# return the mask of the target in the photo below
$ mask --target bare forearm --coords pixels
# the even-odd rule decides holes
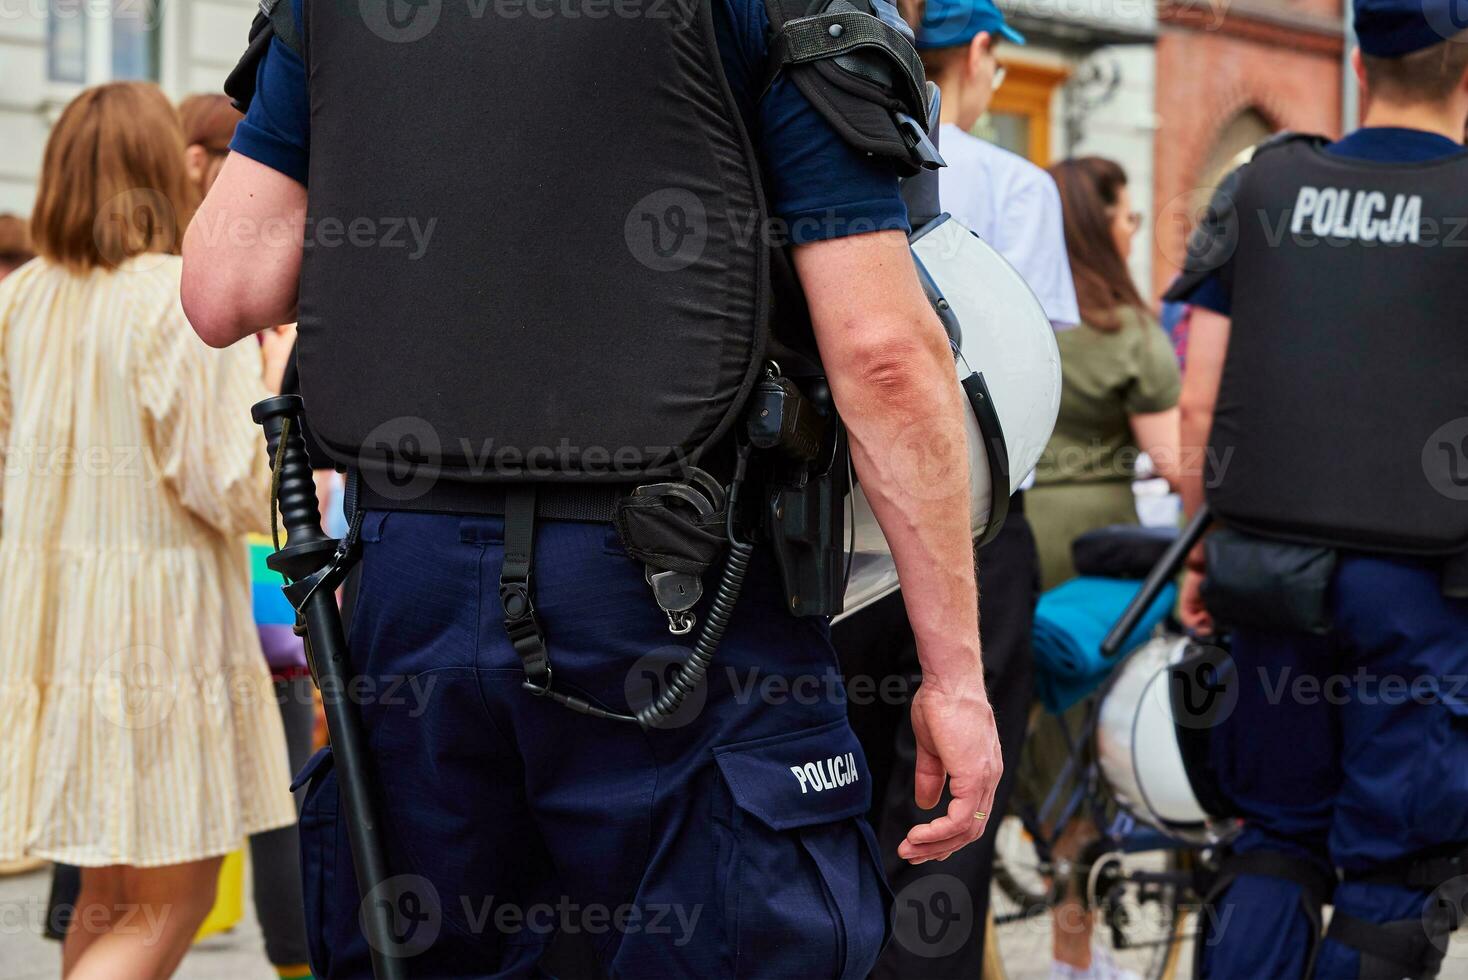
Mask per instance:
[[[855,469],[894,555],[919,651],[931,650],[934,662],[922,664],[927,675],[969,670],[975,665],[962,658],[978,656],[977,647],[956,652],[950,643],[923,643],[927,640],[977,635],[978,625],[974,559],[969,514],[969,474],[960,391],[954,380],[952,359],[945,345],[935,351],[924,351],[887,366],[882,380],[833,378],[833,389],[850,434]],[[945,662],[951,653],[958,657],[958,663]]]
[[[1204,501],[1204,477],[1206,466],[1207,443],[1212,421],[1212,412],[1202,407],[1191,407],[1180,414],[1180,455],[1184,463],[1179,468],[1175,485],[1181,495],[1185,513],[1190,516],[1195,514]]]
[[[1180,409],[1180,442],[1183,465],[1179,478],[1179,488],[1187,516],[1195,515],[1204,502],[1208,463],[1208,448],[1231,329],[1231,319],[1210,310],[1196,307],[1191,318],[1187,363],[1184,371]],[[1201,541],[1190,558],[1191,566],[1200,567],[1204,548]]]
[[[797,253],[797,266],[810,301],[818,343],[838,407],[850,434],[855,470],[892,550],[926,679],[968,689],[981,682],[975,571],[969,515],[969,483],[963,402],[946,336],[921,291],[904,237],[871,240],[822,250],[830,265],[809,262],[808,253]]]
[[[1137,448],[1146,453],[1150,459],[1155,473],[1166,480],[1174,489],[1178,488],[1180,431],[1180,411],[1176,407],[1164,411],[1130,416],[1129,422]]]

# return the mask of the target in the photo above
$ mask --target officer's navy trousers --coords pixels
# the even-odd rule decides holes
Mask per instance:
[[[364,523],[361,590],[349,634],[358,703],[368,734],[393,878],[366,900],[390,904],[411,978],[546,976],[540,958],[559,929],[592,944],[606,974],[616,977],[863,978],[885,942],[890,903],[873,834],[866,822],[872,779],[848,722],[841,682],[825,625],[787,615],[768,555],[759,552],[704,691],[677,716],[677,728],[655,731],[581,715],[522,689],[523,669],[505,634],[497,584],[503,558],[503,523],[500,518],[369,512]],[[688,650],[668,629],[642,574],[607,525],[543,521],[536,533],[535,600],[559,688],[616,711],[646,702]],[[358,922],[359,902],[329,749],[315,757],[297,780],[308,787],[302,818],[303,868],[313,969],[323,978],[370,977],[369,955]]]
[[[1247,821],[1238,851],[1286,851],[1314,861],[1322,870],[1347,872],[1329,900],[1336,910],[1375,923],[1420,920],[1435,897],[1428,891],[1349,880],[1419,852],[1468,840],[1468,600],[1444,598],[1438,572],[1431,564],[1342,555],[1331,585],[1332,632],[1326,636],[1237,631],[1232,649],[1241,694],[1236,706],[1213,732],[1212,747],[1220,784]],[[1279,878],[1243,875],[1222,896],[1214,910],[1204,953],[1205,975],[1212,980],[1302,977],[1312,943],[1298,885]],[[1313,975],[1332,980],[1355,980],[1360,969],[1357,951],[1327,938],[1320,948]],[[1455,976],[1450,962],[1442,976]]]

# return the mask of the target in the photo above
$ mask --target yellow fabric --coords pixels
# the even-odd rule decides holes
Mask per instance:
[[[179,302],[180,259],[146,254],[112,270],[77,275],[38,259],[0,282],[0,700],[5,729],[0,756],[0,861],[30,854],[81,866],[171,864],[227,854],[250,834],[289,824],[294,818],[282,726],[252,619],[246,533],[268,528],[268,463],[248,407],[264,395],[257,347],[248,341],[221,352],[206,348],[187,324]]]
[[[242,850],[235,850],[226,855],[221,865],[214,904],[195,936],[196,942],[212,935],[230,930],[242,920],[244,913],[244,854]]]

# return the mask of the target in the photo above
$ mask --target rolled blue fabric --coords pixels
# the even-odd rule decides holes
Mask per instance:
[[[1141,588],[1139,581],[1079,576],[1043,594],[1037,605],[1033,635],[1037,695],[1048,711],[1059,714],[1095,690],[1123,658],[1103,658],[1099,648],[1106,634]],[[1174,606],[1178,594],[1175,585],[1165,587],[1126,641],[1123,649],[1128,651],[1143,643]]]

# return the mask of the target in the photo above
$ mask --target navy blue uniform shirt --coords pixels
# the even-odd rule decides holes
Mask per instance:
[[[1466,152],[1462,145],[1440,134],[1411,129],[1392,127],[1371,127],[1358,130],[1325,148],[1326,152],[1347,158],[1386,163],[1418,163]],[[1216,272],[1196,286],[1186,297],[1186,301],[1226,316],[1231,316],[1231,297]]]
[[[799,244],[881,229],[909,230],[906,208],[899,195],[897,175],[890,165],[867,157],[844,141],[789,80],[779,76],[761,98],[758,88],[763,79],[769,24],[763,0],[717,0],[715,7],[715,29],[723,66],[748,131],[763,163],[770,215],[788,224],[791,242]],[[306,185],[309,154],[309,114],[305,68],[300,58],[276,38],[258,67],[256,95],[244,120],[238,126],[230,148]],[[305,25],[301,0],[292,0],[298,24]]]

